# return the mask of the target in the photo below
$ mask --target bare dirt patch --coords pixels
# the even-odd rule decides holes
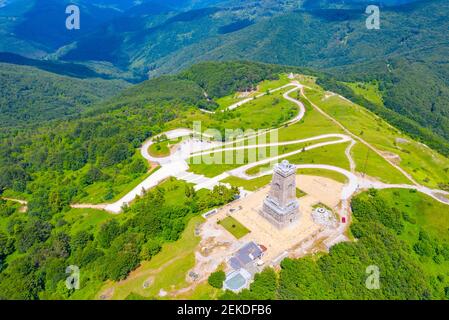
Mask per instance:
[[[107,289],[101,293],[100,298],[102,300],[107,300],[111,299],[114,293],[115,289],[112,287]]]
[[[145,289],[150,287],[154,282],[154,276],[152,276],[148,278],[143,282],[142,287]]]
[[[402,160],[400,156],[394,153],[390,152],[382,151],[381,153],[383,157],[394,163],[395,165],[399,165],[400,164]]]

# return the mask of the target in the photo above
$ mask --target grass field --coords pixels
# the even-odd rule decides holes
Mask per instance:
[[[401,184],[410,184],[410,181],[405,176],[401,174],[389,164],[386,160],[370,149],[365,145],[361,143],[356,143],[358,144],[354,145],[351,151],[351,155],[356,165],[356,171],[378,179],[379,180],[386,183]]]
[[[276,147],[272,151],[270,147],[255,148],[235,151],[231,151],[229,156],[232,161],[226,161],[226,152],[215,152],[210,155],[199,157],[193,157],[191,160],[190,171],[195,173],[204,175],[207,177],[214,177],[224,172],[240,167],[244,165],[276,156],[289,153],[317,143],[332,141],[337,140],[334,138],[325,138],[323,139],[319,139],[311,142],[294,144]],[[199,162],[201,164],[194,164]]]
[[[388,189],[384,190],[379,190],[378,193],[383,200],[387,202],[389,206],[397,208],[402,215],[408,215],[409,221],[402,220],[405,227],[399,237],[406,242],[411,248],[418,240],[420,230],[423,230],[433,237],[449,244],[449,207],[421,193],[402,189]],[[414,253],[417,262],[428,271],[435,276],[443,274],[447,279],[449,276],[449,260],[439,264],[435,263],[430,257],[422,257]]]
[[[111,214],[101,210],[89,209],[73,209],[73,208],[66,212],[58,214],[53,217],[53,222],[56,224],[59,219],[63,218],[67,223],[67,227],[64,226],[69,235],[73,235],[82,230],[86,231],[90,231],[96,233],[99,229],[102,223],[110,219],[124,219],[124,215],[119,215],[115,216]]]
[[[372,102],[378,105],[384,105],[383,98],[381,92],[380,92],[378,83],[374,82],[369,83],[357,82],[350,83],[346,82],[342,82],[342,84],[344,84],[349,87],[358,95],[360,95],[364,97],[371,102]]]
[[[369,111],[359,106],[342,99],[338,96],[334,96],[324,100],[324,91],[320,90],[306,90],[307,97],[342,124],[353,133],[361,137],[378,149],[393,156],[397,155],[400,159],[400,166],[422,184],[433,188],[437,188],[439,183],[447,183],[449,180],[449,174],[445,170],[449,165],[449,160],[443,156],[421,144],[412,140],[412,139],[399,131]],[[362,150],[358,148],[363,153],[355,155],[358,159],[362,159],[364,155]],[[378,170],[389,171],[383,166],[379,166]]]
[[[269,89],[270,90],[276,89],[285,85],[289,83],[288,75],[284,74],[281,74],[278,80],[266,80],[262,82],[257,86],[257,90],[251,92],[248,96],[244,97],[239,97],[238,93],[236,93],[214,100],[219,106],[218,110],[223,110],[228,107],[234,104],[247,98],[253,97],[258,95],[262,93],[266,93]]]
[[[214,300],[218,298],[221,293],[222,295],[222,290],[214,288],[207,283],[209,282],[204,282],[198,285],[197,285],[195,289],[189,292],[181,294],[176,296],[176,299],[186,300]]]
[[[289,79],[287,74],[282,74],[279,76],[279,80],[268,80],[261,82],[258,86],[258,92],[263,93],[267,91],[268,90],[272,90],[283,86],[291,82],[291,80]]]
[[[165,299],[158,294],[163,290],[169,293],[188,286],[186,279],[188,271],[194,266],[195,260],[194,251],[200,240],[200,238],[194,235],[195,226],[199,223],[205,222],[202,217],[194,217],[189,222],[180,239],[176,242],[164,244],[162,250],[149,261],[142,262],[140,267],[130,274],[126,280],[119,282],[107,281],[98,293],[97,298],[106,290],[113,289],[113,299],[124,299],[133,292],[144,297],[151,297],[161,299]],[[152,284],[147,288],[143,288],[143,283],[149,280]],[[165,298],[174,298],[171,296],[166,296]]]
[[[239,239],[243,237],[251,231],[244,226],[238,221],[234,218],[230,216],[218,222],[224,228],[230,233],[237,239]]]
[[[341,183],[347,183],[348,181],[347,177],[344,175],[340,173],[333,171],[321,169],[299,169],[298,171],[297,169],[297,174],[307,175],[324,177],[327,178],[334,180]]]
[[[247,180],[232,176],[227,178],[222,181],[224,183],[228,183],[236,187],[243,187],[245,190],[250,191],[255,191],[269,184],[270,183],[272,178],[271,175],[267,175],[261,177],[250,180]]]
[[[337,126],[330,120],[325,117],[316,110],[304,99],[295,92],[289,95],[296,99],[300,99],[303,103],[306,109],[306,113],[303,119],[297,123],[294,124],[287,127],[283,127],[279,129],[279,141],[288,141],[307,138],[319,135],[328,134],[342,134],[345,132]]]
[[[185,128],[192,128],[194,121],[200,121],[203,132],[208,129],[215,129],[220,130],[225,129],[241,129],[245,130],[250,129],[256,130],[277,127],[282,123],[291,119],[297,114],[298,110],[297,106],[293,103],[286,100],[281,96],[290,89],[287,88],[251,101],[238,108],[231,111],[221,112],[217,112],[214,114],[210,114],[202,112],[197,109],[191,109],[180,114],[178,118],[166,124],[166,130],[174,129],[182,127]]]
[[[331,145],[318,148],[299,153],[295,155],[284,158],[294,164],[324,164],[336,166],[345,169],[349,170],[350,168],[349,161],[346,157],[345,153],[348,143],[340,143],[342,144]],[[258,174],[262,169],[272,168],[272,164],[265,164],[259,166],[253,167],[246,171],[247,174],[252,175]]]
[[[152,144],[148,149],[149,154],[154,157],[160,158],[161,157],[166,157],[170,155],[170,147],[174,145],[175,145],[181,141],[181,137],[177,139],[167,140]]]
[[[77,203],[87,203],[91,204],[112,203],[119,200],[161,167],[155,167],[150,171],[142,175],[135,175],[134,177],[126,175],[118,174],[113,181],[103,181],[97,182],[87,187],[83,190],[87,193],[84,197],[75,198],[73,201]],[[107,195],[111,189],[113,193],[113,197],[110,199],[107,198]]]

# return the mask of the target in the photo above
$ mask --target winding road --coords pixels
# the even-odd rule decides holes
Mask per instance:
[[[262,175],[272,174],[268,171],[250,177],[246,172],[253,167],[277,161],[302,152],[334,144],[349,143],[345,153],[350,165],[350,171],[338,167],[322,164],[309,164],[297,165],[297,169],[317,169],[333,171],[344,175],[348,178],[348,182],[343,189],[341,199],[343,203],[342,210],[348,211],[349,200],[357,191],[372,188],[380,189],[393,188],[414,189],[427,195],[442,203],[449,205],[449,200],[445,197],[449,192],[441,190],[434,190],[418,184],[407,172],[387,158],[378,150],[366,141],[351,132],[339,122],[309,100],[304,92],[304,86],[296,81],[292,82],[269,92],[273,92],[294,87],[283,94],[283,98],[297,105],[299,110],[297,116],[281,125],[281,127],[299,122],[304,117],[306,110],[302,102],[291,97],[290,94],[299,90],[300,94],[320,113],[344,130],[345,134],[328,134],[297,140],[272,143],[237,146],[232,145],[278,129],[267,129],[251,136],[247,136],[235,141],[224,143],[203,140],[198,134],[189,129],[183,128],[172,130],[164,133],[168,139],[184,138],[175,151],[167,157],[159,158],[154,157],[149,154],[149,148],[154,142],[154,137],[147,140],[141,147],[141,153],[144,158],[154,163],[158,163],[161,167],[121,199],[114,203],[110,204],[91,206],[97,208],[101,208],[115,214],[122,212],[123,207],[129,205],[137,196],[142,195],[144,191],[156,186],[169,177],[175,177],[194,184],[197,190],[204,188],[211,189],[229,176],[233,176],[248,180],[256,179]],[[320,142],[300,148],[297,150],[248,164],[221,174],[213,178],[209,178],[189,172],[189,166],[187,160],[192,157],[208,155],[219,152],[265,147],[284,146],[317,141],[334,138],[335,140]],[[402,174],[410,180],[411,185],[402,184],[398,185],[387,184],[370,180],[359,176],[355,173],[356,165],[351,155],[351,149],[357,143],[362,143],[383,158]],[[251,97],[238,102],[228,107],[227,110],[233,110],[244,105],[255,98]],[[255,97],[262,97],[267,93],[262,93]],[[80,207],[89,207],[89,205],[76,205]],[[212,113],[214,112],[203,110],[205,112]]]

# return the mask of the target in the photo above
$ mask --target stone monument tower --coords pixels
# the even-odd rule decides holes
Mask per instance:
[[[267,197],[264,201],[262,210],[260,213],[274,225],[279,228],[283,228],[297,221],[299,217],[299,204],[296,197],[296,167],[285,160],[274,167],[273,177],[271,185],[271,189]]]

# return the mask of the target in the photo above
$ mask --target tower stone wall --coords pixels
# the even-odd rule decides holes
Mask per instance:
[[[282,228],[292,224],[298,220],[299,216],[299,204],[296,195],[296,167],[285,160],[274,167],[273,177],[270,191],[263,204],[261,215],[264,217],[277,227]]]

